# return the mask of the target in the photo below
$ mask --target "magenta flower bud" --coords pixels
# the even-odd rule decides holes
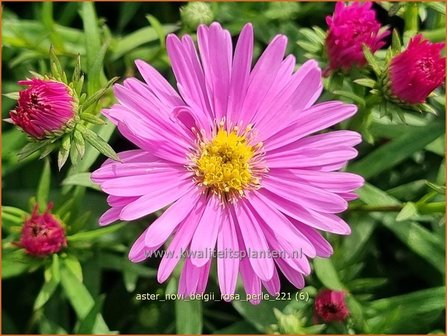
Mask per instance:
[[[363,3],[355,3],[349,6],[345,6],[343,2],[337,2],[333,15],[326,18],[329,29],[326,39],[326,49],[329,62],[329,67],[328,71],[339,70],[348,70],[354,66],[361,67],[367,63],[363,53],[363,45],[366,45],[373,53],[384,45],[384,38],[389,35],[389,31],[381,31],[381,25],[376,19],[375,11],[371,8],[373,4],[369,2]]]
[[[32,78],[34,79],[18,81],[18,84],[27,86],[29,87],[19,92],[18,104],[15,110],[10,111],[10,115],[12,122],[33,138],[40,139],[54,135],[60,135],[64,133],[69,126],[75,115],[75,108],[76,104],[70,89],[67,85],[61,82],[49,79],[44,79]]]
[[[25,249],[27,253],[33,256],[41,257],[50,255],[59,252],[62,248],[66,247],[67,243],[64,229],[61,223],[51,214],[52,204],[50,203],[47,209],[43,214],[39,214],[37,205],[36,205],[30,218],[25,221],[22,229],[20,242],[17,245]]]
[[[392,96],[405,103],[410,104],[419,104],[424,103],[429,94],[444,82],[445,72],[445,57],[441,57],[441,51],[444,47],[444,43],[432,43],[424,38],[419,34],[411,39],[407,49],[392,59],[389,70],[389,76],[391,92]]]
[[[337,291],[326,289],[318,293],[315,299],[315,311],[316,317],[321,318],[324,322],[328,322],[343,321],[349,316],[349,311],[345,301],[345,292],[341,291]]]

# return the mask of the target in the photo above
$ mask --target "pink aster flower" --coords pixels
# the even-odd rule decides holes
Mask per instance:
[[[304,275],[310,274],[309,258],[331,256],[332,248],[319,231],[347,235],[351,227],[335,214],[346,211],[347,201],[356,198],[354,191],[364,183],[362,177],[346,172],[336,172],[358,153],[353,147],[361,141],[359,133],[343,130],[321,133],[325,129],[354,115],[357,107],[336,101],[315,104],[322,90],[321,71],[315,61],[308,61],[295,72],[295,58],[291,55],[285,57],[287,37],[279,35],[274,38],[252,69],[253,29],[250,23],[243,28],[234,50],[230,34],[216,22],[207,27],[203,25],[198,27],[198,51],[190,35],[179,37],[171,34],[167,38],[167,48],[179,93],[151,66],[140,60],[135,62],[145,82],[131,78],[113,87],[118,104],[103,112],[138,149],[120,153],[121,162],[106,161],[91,177],[108,195],[108,202],[111,207],[100,219],[101,226],[120,220],[135,220],[165,207],[170,206],[135,242],[129,253],[130,261],[140,262],[172,238],[158,270],[158,281],[164,283],[179,262],[182,253],[186,255],[179,285],[179,292],[186,296],[205,291],[212,258],[210,251],[216,251],[219,283],[222,294],[227,297],[234,293],[239,272],[248,294],[257,302],[263,286],[272,294],[280,290],[279,270],[298,288],[304,287]]]
[[[384,38],[389,35],[389,31],[381,31],[381,25],[376,19],[376,15],[371,2],[359,3],[357,2],[347,6],[342,2],[337,2],[335,8],[333,15],[326,18],[329,29],[326,40],[326,47],[330,70],[348,70],[354,66],[360,67],[366,65],[366,60],[363,53],[363,44],[365,44],[373,53],[384,45]]]
[[[445,57],[441,57],[441,51],[444,47],[444,43],[432,43],[424,38],[419,34],[412,38],[406,50],[394,57],[391,61],[389,73],[391,91],[393,96],[402,101],[409,104],[417,104],[424,103],[429,94],[444,83],[445,73]]]
[[[74,101],[67,85],[63,83],[53,80],[32,78],[34,79],[18,81],[18,85],[27,85],[29,87],[19,92],[18,107],[10,112],[12,122],[33,138],[42,139],[55,133],[62,132],[67,125],[73,118],[75,114],[74,109]]]
[[[17,245],[25,249],[26,252],[31,255],[41,257],[53,254],[58,252],[67,245],[65,233],[64,229],[59,221],[51,214],[52,204],[49,204],[47,210],[42,214],[38,214],[38,206],[36,205],[30,218],[25,221],[22,229],[20,241]]]
[[[328,322],[343,321],[349,316],[349,311],[345,301],[345,292],[341,291],[337,291],[326,289],[317,294],[315,300],[315,304],[314,308],[315,312],[317,318],[321,318],[324,322]]]

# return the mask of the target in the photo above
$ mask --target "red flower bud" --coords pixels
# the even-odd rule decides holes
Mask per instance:
[[[349,316],[349,311],[345,301],[345,293],[342,291],[336,291],[325,289],[318,294],[315,299],[315,312],[316,316],[320,318],[325,322],[343,321]]]
[[[47,209],[43,214],[39,214],[37,204],[30,218],[25,221],[22,229],[21,238],[18,246],[24,248],[28,254],[40,257],[50,255],[58,252],[67,245],[64,229],[59,221],[50,213],[53,204],[49,204]]]
[[[28,88],[19,92],[18,106],[9,113],[13,123],[23,129],[24,132],[37,139],[41,139],[59,133],[63,133],[68,124],[73,118],[75,114],[75,105],[74,100],[67,85],[58,81],[47,79],[35,79],[19,81],[18,84],[28,86]]]
[[[368,2],[364,3],[357,3],[347,6],[342,2],[337,2],[333,15],[326,18],[329,29],[326,40],[326,48],[329,61],[329,70],[339,70],[337,69],[347,70],[354,66],[360,67],[365,65],[366,61],[363,51],[363,43],[374,53],[386,43],[382,40],[391,33],[388,31],[380,31],[381,25],[376,19],[375,11],[371,9],[372,3]]]
[[[389,74],[391,93],[393,97],[407,104],[423,104],[430,93],[444,82],[445,72],[445,66],[446,58],[441,56],[441,51],[444,47],[444,43],[432,43],[424,38],[419,34],[411,39],[406,50],[393,58],[390,65]]]

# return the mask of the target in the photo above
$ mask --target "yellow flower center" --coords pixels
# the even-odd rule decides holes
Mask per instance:
[[[229,132],[220,127],[211,141],[207,142],[201,142],[200,147],[194,159],[194,168],[197,180],[199,184],[228,199],[238,195],[243,195],[244,191],[251,187],[256,187],[259,185],[258,168],[254,166],[258,154],[258,150],[262,145],[251,146],[247,141],[246,137],[247,133],[242,134],[238,134],[237,128]]]

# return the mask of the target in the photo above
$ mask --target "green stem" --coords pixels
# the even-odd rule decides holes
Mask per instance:
[[[419,13],[418,4],[416,3],[407,3],[405,12],[404,16],[405,24],[405,31],[408,32],[408,31],[417,32],[419,28],[419,19],[418,15]]]
[[[381,206],[377,205],[353,205],[349,207],[349,211],[373,212],[397,212],[401,211],[405,204],[398,205]],[[445,202],[431,202],[433,203],[421,204],[417,204],[418,212],[421,214],[428,214],[432,213],[445,212],[445,206],[446,206]]]
[[[446,34],[445,28],[441,28],[437,29],[428,31],[423,31],[422,33],[423,37],[433,42],[442,42],[445,40]]]

